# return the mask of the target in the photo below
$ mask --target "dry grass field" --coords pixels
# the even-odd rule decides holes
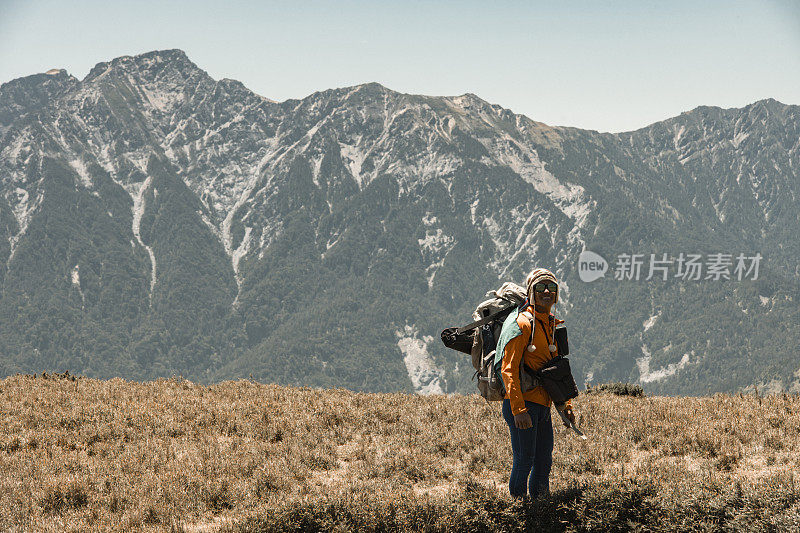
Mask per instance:
[[[719,395],[703,398],[634,397],[605,393],[583,394],[574,401],[579,422],[590,439],[582,442],[557,423],[550,498],[529,503],[513,502],[506,491],[511,459],[508,431],[497,404],[489,405],[478,396],[421,396],[283,387],[242,381],[203,386],[175,378],[145,383],[52,376],[15,376],[0,381],[0,530],[8,531],[144,530],[149,531],[482,531],[800,531],[800,396]]]

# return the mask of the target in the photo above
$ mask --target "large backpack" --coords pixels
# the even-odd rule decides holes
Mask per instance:
[[[511,282],[506,282],[497,291],[491,291],[486,294],[487,299],[479,304],[473,314],[475,321],[461,328],[448,328],[441,332],[442,342],[448,347],[471,355],[472,364],[475,369],[473,380],[477,377],[477,387],[482,397],[489,401],[502,401],[505,396],[505,388],[500,374],[503,352],[497,350],[499,341],[504,346],[507,341],[520,333],[516,321],[518,313],[527,306],[526,289]],[[539,385],[538,381],[522,362],[520,370],[521,385],[523,393]]]

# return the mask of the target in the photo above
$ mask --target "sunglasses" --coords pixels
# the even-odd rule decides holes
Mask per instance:
[[[545,291],[546,289],[553,293],[557,292],[558,288],[558,284],[550,282],[552,283],[536,283],[533,287],[534,291],[540,293]]]

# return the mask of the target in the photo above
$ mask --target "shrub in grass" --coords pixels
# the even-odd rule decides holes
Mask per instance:
[[[622,396],[644,397],[644,392],[641,386],[628,383],[608,383],[606,384],[600,384],[593,387],[589,386],[585,392],[591,394],[596,393],[609,393]]]

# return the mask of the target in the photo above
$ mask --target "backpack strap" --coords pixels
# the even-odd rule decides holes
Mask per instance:
[[[531,326],[531,335],[527,345],[528,346],[532,345],[534,336],[534,330],[535,324],[534,315],[526,310],[520,313],[520,314],[526,318],[530,322]],[[525,310],[529,303],[529,299],[526,299],[521,308]]]
[[[533,387],[537,387],[541,385],[536,372],[525,363],[524,352],[520,366],[520,372],[526,371],[530,376],[533,383]],[[531,334],[526,347],[531,346],[533,342],[535,323],[534,316],[529,311],[525,310],[519,314],[526,318],[529,322],[531,326]],[[526,299],[521,306],[521,309],[526,309],[530,302]]]
[[[512,301],[511,305],[499,310],[494,313],[483,318],[473,322],[456,330],[456,334],[461,334],[481,326],[494,320],[499,317],[504,313],[508,314],[512,310],[517,306]]]
[[[541,386],[541,381],[539,380],[538,373],[524,362],[524,353],[523,356],[521,366],[521,371],[524,369],[530,376],[532,379],[534,388],[535,387]],[[529,346],[532,346],[534,335],[535,325],[538,320],[527,310],[521,313],[531,324],[531,334],[526,347],[526,351]],[[527,307],[527,299],[524,306]]]

